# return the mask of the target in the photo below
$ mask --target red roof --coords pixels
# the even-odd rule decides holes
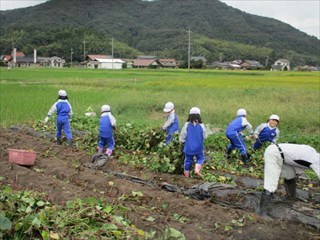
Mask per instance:
[[[16,55],[16,57],[25,57],[25,54],[22,52],[18,52],[17,50]],[[13,55],[13,50],[11,53],[12,57]]]
[[[3,61],[8,62],[12,61],[13,57],[13,50],[10,55],[4,55],[2,59]],[[25,57],[25,54],[22,52],[16,52],[16,57],[19,58]]]
[[[10,55],[4,55],[2,59],[3,61],[8,62],[12,59],[12,56]]]

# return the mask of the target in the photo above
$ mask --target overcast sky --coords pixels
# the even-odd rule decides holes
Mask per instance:
[[[315,36],[320,40],[320,0],[220,0],[228,5],[246,12],[253,14],[277,19],[289,24],[294,27],[310,35]],[[45,2],[47,0],[0,0],[0,10],[5,10],[26,7],[31,6]]]

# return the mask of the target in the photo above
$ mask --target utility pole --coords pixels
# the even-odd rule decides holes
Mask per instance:
[[[265,66],[267,69],[269,62],[269,57],[268,55],[265,61]]]
[[[112,70],[114,67],[113,60],[114,62],[113,58],[114,60],[114,55],[113,42],[113,36],[112,39]]]
[[[87,45],[85,45],[86,43],[85,39],[83,42],[84,48],[83,53],[84,57],[83,55],[83,60],[85,61],[86,50],[85,46]]]
[[[73,52],[73,48],[71,46],[70,60],[71,58],[71,68],[72,66],[72,62]]]
[[[191,33],[190,28],[189,26],[188,35],[188,70],[190,70],[190,61],[191,47],[191,39],[190,35]]]

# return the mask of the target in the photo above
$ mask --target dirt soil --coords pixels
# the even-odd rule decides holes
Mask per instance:
[[[122,165],[115,159],[108,161],[100,170],[94,170],[84,166],[91,161],[91,157],[85,151],[63,145],[58,145],[46,138],[38,136],[27,131],[0,128],[0,174],[5,184],[10,184],[17,189],[30,189],[41,192],[45,192],[50,200],[56,204],[63,204],[67,201],[76,198],[85,198],[91,196],[99,198],[103,197],[106,201],[121,204],[128,207],[127,217],[139,228],[147,231],[155,229],[160,236],[166,227],[172,227],[184,233],[187,239],[315,239],[320,239],[319,230],[305,225],[294,219],[286,220],[279,218],[272,220],[263,219],[254,214],[252,210],[237,208],[223,204],[215,203],[212,199],[198,200],[187,197],[181,193],[167,191],[161,186],[165,183],[184,188],[189,188],[197,184],[203,183],[203,179],[195,178],[186,178],[180,175],[162,174],[149,171],[132,169],[132,167]],[[23,149],[32,149],[38,153],[34,167],[26,167],[13,164],[8,161],[8,148]],[[136,177],[153,183],[147,184],[120,177],[115,173],[121,173]],[[244,226],[234,226],[231,222],[244,216],[253,216],[253,220],[245,219]],[[144,196],[136,200],[129,198],[120,198],[120,196],[131,195],[133,191],[140,191]],[[175,214],[186,217],[189,221],[185,222],[176,219]],[[233,225],[233,229],[226,231],[224,226]],[[146,221],[149,216],[155,218],[154,222]],[[239,183],[238,189],[242,188]],[[165,203],[167,207],[163,207]]]

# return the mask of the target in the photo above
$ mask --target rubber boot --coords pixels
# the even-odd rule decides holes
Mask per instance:
[[[99,147],[97,147],[98,153],[98,154],[102,154],[103,150],[103,148]]]
[[[110,157],[113,151],[111,150],[113,149],[108,149],[107,147],[106,151],[106,155],[108,155]]]
[[[248,154],[243,154],[245,155],[241,155],[241,159],[244,164],[248,164],[250,160],[249,161]]]
[[[195,164],[195,172],[194,173],[199,176],[202,177],[204,176],[200,173],[200,171],[202,167],[202,165],[200,164]]]
[[[184,170],[184,176],[186,177],[190,177],[190,171],[188,171]]]
[[[264,189],[261,195],[260,200],[260,201],[256,210],[256,213],[261,216],[264,217],[266,216],[266,211],[270,202],[272,197],[272,193],[271,193],[267,190]]]
[[[57,138],[57,143],[58,145],[62,145],[62,141],[61,138]]]
[[[71,139],[68,140],[68,145],[69,147],[73,147],[73,140]]]
[[[286,192],[288,199],[292,200],[296,198],[296,178],[292,178],[294,179],[288,179],[290,180],[285,179],[284,182],[284,184]]]

